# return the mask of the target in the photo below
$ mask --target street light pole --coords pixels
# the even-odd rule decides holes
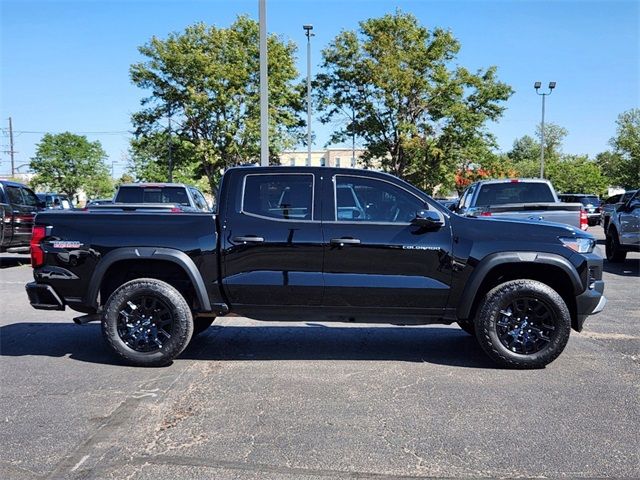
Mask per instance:
[[[541,141],[540,164],[540,178],[544,178],[544,149],[545,145],[544,141],[545,137],[545,132],[544,127],[545,123],[545,97],[551,94],[553,90],[556,86],[556,82],[549,82],[548,89],[550,90],[546,93],[540,93],[539,90],[541,87],[541,82],[538,81],[534,83],[534,87],[538,95],[542,96],[542,109],[541,132]]]
[[[307,46],[307,137],[308,149],[307,164],[311,166],[311,116],[312,115],[311,98],[311,38],[314,34],[312,32],[313,26],[309,24],[306,24],[302,26],[308,39]]]
[[[168,182],[172,184],[173,178],[172,172],[173,170],[172,146],[172,113],[169,107],[168,114]]]
[[[259,38],[260,72],[260,123],[261,141],[260,166],[269,166],[269,124],[268,101],[268,63],[267,40],[266,17],[266,0],[259,0]]]

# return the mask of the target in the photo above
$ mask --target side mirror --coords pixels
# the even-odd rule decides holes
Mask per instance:
[[[46,208],[46,202],[44,201],[38,201],[37,206],[38,208],[42,209]]]
[[[448,209],[453,212],[456,212],[458,204],[457,203],[453,203],[448,206]]]
[[[421,209],[416,212],[416,215],[411,224],[426,228],[438,228],[443,226],[443,222],[439,214],[432,210]]]

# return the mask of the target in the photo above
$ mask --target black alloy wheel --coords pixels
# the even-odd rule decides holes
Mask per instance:
[[[555,334],[557,321],[554,312],[540,299],[528,297],[520,297],[499,311],[500,316],[496,324],[498,337],[503,345],[511,351],[519,354],[526,355],[538,352],[550,343]]]
[[[163,348],[163,343],[170,340],[173,328],[174,318],[169,307],[158,297],[146,295],[140,295],[127,301],[124,306],[119,312],[117,327],[118,334],[124,343],[135,351],[147,353],[158,350]]]
[[[123,284],[112,293],[103,308],[102,329],[103,335],[109,346],[128,363],[137,366],[151,367],[168,365],[186,348],[192,336],[194,328],[192,313],[183,295],[171,285],[163,281],[150,278],[141,278]]]
[[[563,298],[551,287],[539,281],[528,279],[521,279],[508,281],[495,287],[486,294],[477,312],[475,320],[476,337],[481,347],[495,362],[504,367],[527,368],[541,368],[555,360],[561,353],[567,344],[571,329],[571,315]]]

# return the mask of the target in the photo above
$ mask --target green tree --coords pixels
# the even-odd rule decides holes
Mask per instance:
[[[539,123],[536,128],[536,134],[537,140],[527,134],[515,140],[512,149],[507,155],[512,162],[519,176],[529,178],[539,177],[540,173],[540,147],[542,139],[541,131],[541,126]],[[569,133],[565,128],[553,123],[545,123],[545,177],[548,177],[547,172],[548,166],[558,162],[562,156],[562,146],[564,139]]]
[[[563,155],[561,159],[550,162],[546,168],[546,176],[552,183],[557,192],[562,193],[583,193],[601,195],[605,194],[608,184],[608,180],[602,173],[600,167],[597,162],[591,160],[585,155]]]
[[[332,136],[331,141],[344,141],[355,135],[362,139],[366,150],[365,159],[378,159],[385,170],[409,179],[428,191],[443,183],[452,184],[456,167],[483,145],[494,146],[494,139],[486,129],[487,121],[499,119],[504,109],[502,103],[510,97],[512,89],[497,79],[495,66],[473,72],[454,64],[460,45],[451,32],[440,28],[430,30],[420,25],[414,15],[398,12],[360,22],[359,31],[342,31],[323,52],[322,71],[315,79],[315,99],[324,123],[351,117]]]
[[[186,166],[186,171],[193,171],[194,179],[206,175],[213,192],[222,169],[240,163],[259,161],[260,145],[259,100],[259,31],[257,22],[245,16],[239,16],[229,28],[219,28],[200,23],[187,27],[183,33],[171,33],[165,40],[154,37],[138,50],[146,59],[131,66],[130,73],[132,82],[137,86],[151,92],[142,102],[142,110],[132,116],[136,137],[132,146],[134,162],[138,162],[138,171],[144,161],[158,163],[159,171],[166,171],[168,152],[159,147],[169,145],[161,136],[167,130],[165,123],[168,113],[172,116],[175,140],[178,144],[174,155],[176,169]],[[300,85],[295,84],[298,73],[295,67],[295,45],[270,34],[268,41],[270,144],[270,159],[275,160],[281,150],[292,147],[298,140],[303,122],[298,114],[302,109]]]
[[[613,148],[613,152],[604,152],[598,155],[597,159],[603,171],[612,185],[627,188],[638,188],[640,185],[640,109],[636,108],[620,114],[616,122],[617,124],[616,136],[610,140],[610,144]]]
[[[113,190],[113,186],[108,169],[104,162],[107,156],[99,141],[91,142],[84,136],[77,135],[67,132],[57,134],[46,133],[36,148],[36,152],[30,163],[30,168],[35,174],[31,184],[36,187],[64,193],[71,197],[75,197],[81,189],[90,197],[109,195]]]

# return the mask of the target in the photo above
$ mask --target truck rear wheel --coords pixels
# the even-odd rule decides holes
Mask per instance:
[[[189,342],[193,333],[193,320],[190,308],[183,296],[172,286],[158,279],[144,278],[130,281],[120,286],[109,298],[105,305],[102,322],[102,330],[104,338],[114,351],[128,363],[136,366],[153,367],[167,365],[185,349]]]
[[[569,311],[564,301],[557,292],[545,284],[532,280],[524,279],[510,281],[497,286],[487,293],[481,306],[476,321],[476,336],[483,350],[495,361],[502,366],[520,368],[541,368],[552,362],[561,354],[569,338],[571,326],[571,319]]]

